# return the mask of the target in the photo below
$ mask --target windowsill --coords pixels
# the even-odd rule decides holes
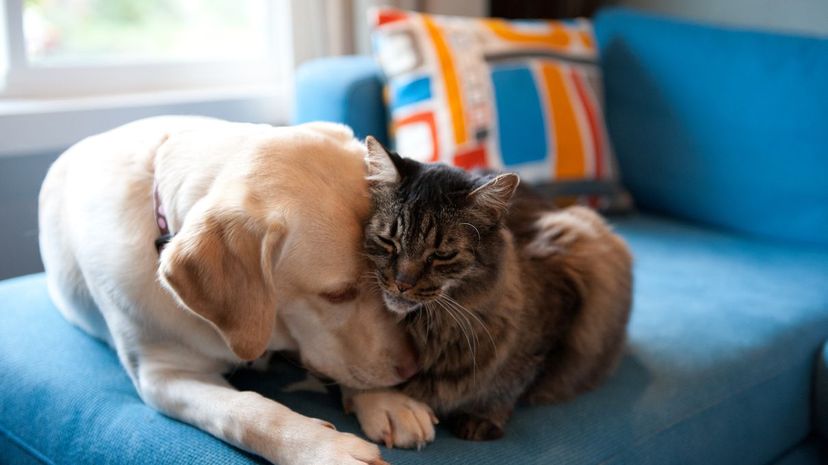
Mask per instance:
[[[162,114],[196,114],[232,120],[278,124],[286,124],[289,119],[290,93],[287,86],[256,85],[248,86],[219,87],[69,98],[14,98],[0,99],[0,157],[42,153],[62,150],[85,137],[140,118]]]
[[[245,86],[228,86],[127,93],[117,94],[92,95],[76,97],[22,98],[0,98],[0,117],[15,115],[38,113],[48,113],[64,111],[75,111],[132,106],[146,106],[156,104],[170,104],[201,101],[213,101],[242,98],[257,97],[269,97],[280,94],[283,90],[281,86],[265,85],[247,85]]]

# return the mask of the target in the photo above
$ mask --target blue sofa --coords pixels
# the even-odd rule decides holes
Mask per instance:
[[[504,439],[487,444],[458,441],[441,428],[436,442],[422,451],[387,450],[383,456],[394,464],[456,463],[589,464],[824,464],[828,426],[828,174],[828,40],[740,31],[684,23],[623,10],[606,10],[595,20],[602,53],[608,124],[625,181],[641,212],[612,220],[635,253],[635,300],[625,357],[617,373],[604,386],[564,405],[518,409]],[[0,463],[176,463],[240,464],[260,461],[193,428],[160,415],[141,403],[113,353],[62,320],[48,299],[42,274],[0,282]],[[296,122],[320,119],[348,123],[360,134],[388,138],[377,67],[366,57],[345,57],[311,62],[298,72]],[[236,371],[230,378],[241,389],[255,389],[306,414],[331,419],[341,430],[359,431],[354,419],[343,414],[335,397],[313,392],[283,392],[284,384],[302,375],[278,363],[269,374]]]

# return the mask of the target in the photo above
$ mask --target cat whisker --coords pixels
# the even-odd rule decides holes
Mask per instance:
[[[461,225],[466,225],[470,227],[475,230],[476,233],[478,238],[478,242],[480,242],[482,237],[477,227],[470,223],[464,222],[458,224]]]
[[[479,346],[479,339],[476,332],[473,327],[471,321],[464,313],[472,314],[467,309],[452,299],[448,298],[444,295],[440,297],[442,297],[448,306],[449,306],[456,310],[458,315],[462,317],[465,321],[466,325],[473,337],[476,353]]]
[[[473,370],[473,380],[476,380],[476,350],[472,348],[472,343],[466,328],[455,315],[455,311],[446,305],[446,301],[440,300],[435,300],[434,302],[441,306],[452,319],[456,322],[457,326],[466,339],[470,354],[472,356]]]
[[[478,345],[479,347],[477,336],[471,327],[469,321],[459,311],[455,310],[450,307],[446,307],[450,312],[455,314],[459,321],[461,317],[461,327],[463,332],[466,336],[467,340],[469,343],[469,349],[472,356],[473,368],[473,382],[476,382],[476,373],[477,363]]]
[[[417,311],[415,317],[415,321],[418,325],[420,322],[420,321],[423,317],[423,312]]]
[[[416,295],[416,297],[422,299],[435,298],[439,296],[441,294],[438,292],[433,292],[431,293],[421,293]]]
[[[468,318],[455,308],[448,302],[444,300],[442,303],[447,312],[453,316],[458,323],[458,325],[463,334],[466,338],[469,345],[469,350],[472,356],[473,372],[476,378],[477,374],[477,354],[480,343],[477,337],[477,333],[472,326]]]
[[[474,345],[474,351],[476,356],[479,352],[479,347],[480,345],[478,332],[475,330],[471,321],[464,313],[460,308],[457,308],[455,304],[450,301],[446,301],[448,305],[456,311],[458,316],[462,317],[469,332],[472,336]]]
[[[432,326],[432,322],[433,317],[432,312],[433,310],[429,302],[424,303],[423,307],[426,313],[427,320],[426,331],[426,338],[430,338]]]
[[[360,278],[360,281],[365,283],[369,286],[369,290],[378,292],[381,294],[383,290],[382,282],[380,274],[378,270],[363,273]]]
[[[374,271],[369,271],[362,273],[359,277],[359,281],[361,281],[372,280],[376,278],[376,272]]]
[[[461,310],[474,319],[482,328],[486,333],[489,339],[496,356],[497,356],[497,346],[491,333],[489,329],[482,319],[473,312],[452,298],[447,295],[443,295],[442,297],[456,306]]]

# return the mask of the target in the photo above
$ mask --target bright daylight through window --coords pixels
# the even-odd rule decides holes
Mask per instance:
[[[26,55],[31,65],[90,65],[168,61],[210,61],[230,59],[236,60],[261,58],[266,54],[265,2],[242,0],[24,0],[23,19]]]
[[[60,97],[202,88],[214,86],[276,85],[285,68],[285,47],[289,47],[289,8],[287,0],[1,0],[4,11],[1,17],[0,34],[7,45],[3,48],[8,56],[4,61],[6,86],[0,86],[0,93],[7,97]]]

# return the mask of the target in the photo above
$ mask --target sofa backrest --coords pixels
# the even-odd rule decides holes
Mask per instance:
[[[608,9],[596,17],[596,32],[601,52],[607,104],[607,120],[624,181],[641,208],[770,238],[828,245],[828,38],[783,35],[705,26],[656,17],[622,9]]]

